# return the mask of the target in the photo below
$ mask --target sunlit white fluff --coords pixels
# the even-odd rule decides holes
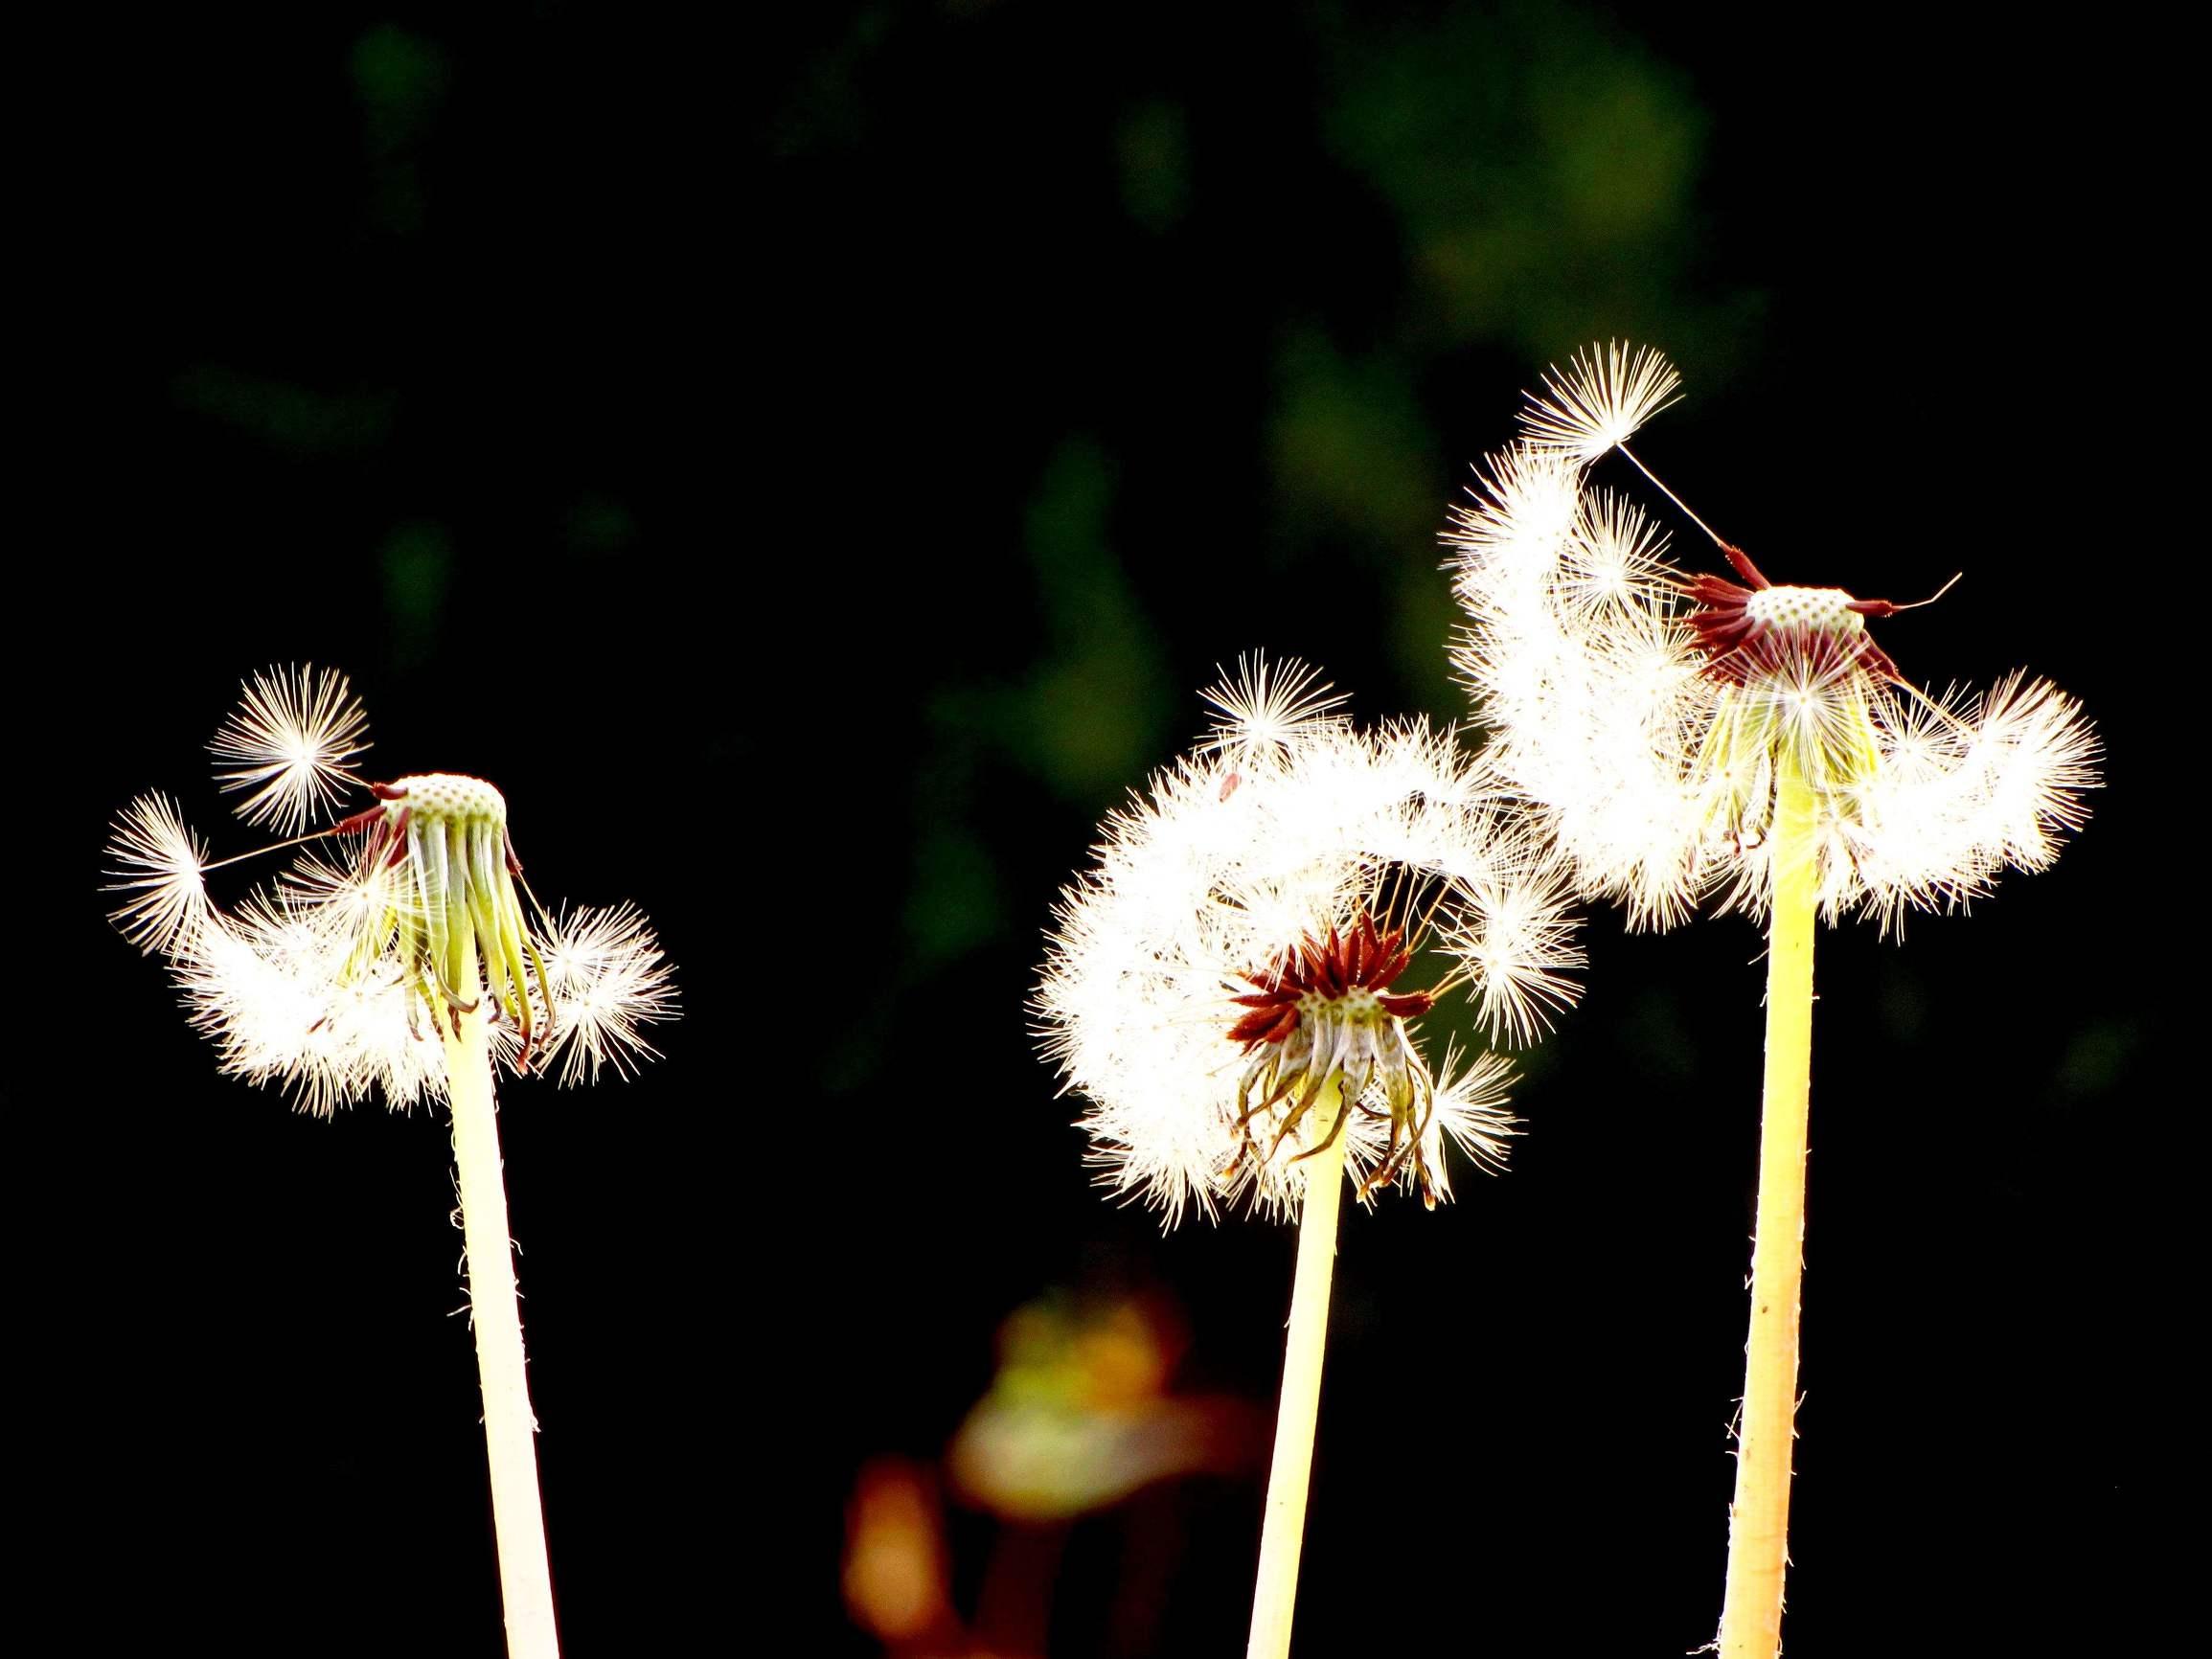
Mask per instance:
[[[352,761],[370,747],[366,715],[343,672],[308,667],[269,669],[247,681],[241,702],[223,722],[208,745],[217,761],[217,781],[224,791],[248,791],[233,807],[242,819],[294,835],[330,809],[361,780]]]
[[[1492,739],[1488,753],[1502,774],[1540,807],[1584,892],[1618,898],[1639,924],[1670,925],[1704,899],[1763,913],[1773,876],[1767,837],[1778,749],[1792,748],[1816,794],[1819,897],[1828,919],[1858,910],[1894,926],[1906,909],[1953,906],[1986,890],[2003,867],[2042,868],[2087,814],[2082,792],[2096,785],[2097,739],[2075,701],[2044,682],[2015,674],[1987,694],[1924,693],[1836,650],[1791,653],[1733,684],[1715,674],[1690,623],[1689,573],[1666,560],[1666,543],[1636,508],[1585,483],[1589,466],[1670,399],[1676,376],[1657,353],[1610,348],[1550,376],[1523,418],[1527,440],[1484,463],[1450,533],[1456,593],[1471,617],[1454,657]],[[1849,599],[1831,590],[1797,590],[1811,602]]]
[[[112,890],[126,897],[113,918],[126,937],[166,960],[194,1024],[215,1042],[224,1073],[284,1087],[300,1109],[321,1115],[378,1094],[393,1108],[445,1096],[446,1051],[437,1022],[449,1016],[443,997],[425,997],[422,966],[406,943],[422,933],[424,895],[463,880],[457,870],[417,868],[422,837],[372,840],[357,827],[312,835],[273,882],[226,908],[209,900],[206,852],[168,798],[149,794],[118,816],[107,851]],[[624,905],[511,920],[529,931],[534,966],[522,989],[531,1018],[524,1023],[480,981],[474,994],[493,1001],[492,1049],[511,1070],[557,1071],[562,1083],[595,1079],[604,1064],[627,1075],[654,1052],[642,1028],[676,1014],[671,970],[644,916]],[[272,694],[265,675],[248,687],[247,704],[225,730],[262,718]],[[434,785],[473,783],[437,775],[415,779],[412,800],[426,807]],[[309,693],[343,677],[325,676],[291,684]],[[524,1024],[536,1034],[535,1051],[525,1056]]]
[[[1563,372],[1556,367],[1545,372],[1542,393],[1527,393],[1521,424],[1533,445],[1561,450],[1585,464],[1622,443],[1651,418],[1676,400],[1680,376],[1658,352],[1611,342],[1576,352]]]
[[[1191,1205],[1210,1215],[1225,1200],[1280,1214],[1304,1194],[1301,1133],[1277,1144],[1290,1102],[1265,1111],[1240,1135],[1238,1093],[1266,1046],[1229,1037],[1247,1009],[1233,1000],[1301,943],[1352,928],[1364,911],[1381,927],[1408,923],[1430,950],[1405,976],[1425,989],[1465,989],[1493,1036],[1529,1041],[1575,992],[1567,972],[1582,962],[1564,916],[1564,887],[1503,800],[1496,779],[1448,733],[1413,721],[1359,733],[1300,664],[1252,662],[1207,699],[1221,716],[1197,745],[1107,819],[1094,864],[1064,891],[1036,1007],[1045,1050],[1088,1105],[1082,1119],[1105,1184],[1162,1208],[1171,1225]],[[1503,1158],[1505,1061],[1488,1053],[1469,1060],[1449,1051],[1433,1069],[1419,1052],[1418,1019],[1391,1018],[1362,1034],[1390,1052],[1346,1122],[1347,1165],[1363,1196],[1374,1176],[1448,1196],[1444,1141],[1489,1165]],[[1422,1114],[1419,1153],[1392,1165],[1391,1086],[1433,1092],[1434,1111]],[[1306,1017],[1281,1050],[1299,1052],[1315,1029]]]
[[[126,938],[149,954],[169,952],[202,924],[209,907],[205,886],[206,847],[184,822],[178,805],[166,795],[150,793],[131,802],[116,819],[106,852],[107,891],[125,896],[110,917]]]
[[[640,1061],[658,1055],[639,1028],[673,1017],[676,1007],[671,968],[644,914],[627,903],[608,908],[579,907],[556,917],[541,941],[545,971],[545,993],[558,1024],[555,1040],[561,1082],[596,1081],[603,1064],[627,1077],[634,1074]]]

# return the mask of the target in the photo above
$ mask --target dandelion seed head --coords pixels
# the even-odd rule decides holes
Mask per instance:
[[[1677,379],[1658,354],[1613,346],[1578,355],[1567,374],[1552,373],[1523,417],[1527,440],[1478,469],[1472,504],[1456,509],[1448,534],[1457,593],[1471,619],[1452,655],[1486,727],[1496,770],[1542,811],[1581,892],[1621,899],[1635,925],[1671,926],[1705,900],[1763,915],[1773,879],[1768,843],[1780,765],[1785,757],[1813,790],[1819,902],[1830,920],[1856,909],[1893,928],[1907,910],[1954,907],[1986,891],[2002,868],[2041,869],[2087,815],[2086,791],[2097,785],[2098,741],[2076,703],[2043,682],[2013,676],[1984,697],[1927,694],[1907,682],[1867,625],[1909,608],[1827,587],[1772,584],[1740,548],[1719,545],[1738,580],[1674,567],[1638,511],[1585,482],[1589,466],[1672,398]]]
[[[248,822],[297,834],[317,815],[330,809],[360,780],[351,761],[369,747],[366,715],[343,673],[308,667],[271,670],[255,675],[246,683],[242,701],[224,721],[208,744],[217,761],[217,781],[224,791],[248,791],[233,809]]]
[[[377,1092],[396,1109],[445,1093],[445,1032],[459,1033],[464,1013],[488,1004],[494,1054],[515,1073],[558,1065],[561,1082],[596,1079],[603,1065],[627,1076],[654,1052],[641,1029],[676,1014],[671,971],[643,916],[630,906],[575,911],[551,920],[525,905],[503,794],[489,782],[458,773],[423,773],[371,786],[375,804],[314,834],[274,881],[227,911],[211,903],[204,889],[205,852],[166,796],[143,796],[118,818],[108,855],[113,889],[132,895],[114,919],[128,939],[166,958],[193,1023],[215,1042],[225,1074],[286,1088],[300,1109],[321,1115]],[[256,677],[217,740],[217,759],[246,764],[249,734],[293,721],[303,761],[261,777],[245,815],[296,826],[309,809],[328,806],[364,727],[341,674],[309,670]]]
[[[1417,1023],[1436,1005],[1428,962],[1442,962],[1446,987],[1466,991],[1495,1036],[1525,1039],[1573,992],[1565,974],[1580,961],[1565,919],[1566,887],[1500,802],[1499,783],[1448,734],[1411,721],[1362,733],[1315,699],[1310,669],[1247,660],[1238,679],[1209,695],[1221,723],[1107,821],[1095,864],[1062,891],[1036,1010],[1041,1047],[1087,1104],[1082,1119],[1103,1184],[1160,1207],[1171,1225],[1186,1212],[1242,1204],[1279,1214],[1302,1197],[1316,1101],[1331,1086],[1343,1089],[1346,1161],[1362,1197],[1396,1184],[1434,1201],[1449,1193],[1441,1148],[1448,1138],[1494,1165],[1511,1123],[1499,1110],[1506,1069],[1489,1057],[1432,1068],[1422,1052]],[[1292,687],[1300,716],[1273,721],[1264,754],[1244,736],[1257,687]]]

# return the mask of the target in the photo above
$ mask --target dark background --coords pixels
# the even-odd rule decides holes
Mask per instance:
[[[997,1322],[1040,1291],[1138,1288],[1184,1309],[1186,1386],[1272,1399],[1294,1233],[1239,1217],[1175,1231],[1101,1200],[1024,1018],[1050,903],[1108,807],[1191,738],[1215,667],[1256,646],[1323,663],[1363,715],[1458,716],[1436,534],[1469,461],[1508,439],[1520,389],[1580,344],[1618,335],[1666,348],[1689,388],[1638,450],[1775,578],[1910,600],[1966,570],[1953,595],[1881,630],[1905,672],[1933,685],[2031,666],[2083,699],[2109,751],[2093,822],[2055,868],[1890,943],[1857,923],[1823,936],[1790,1654],[2122,1651],[2159,1587],[2180,1170],[2159,958],[2199,909],[2175,846],[2196,753],[2171,736],[2155,618],[2197,591],[2184,337],[2199,302],[2175,242],[2180,185],[2161,43],[2086,18],[2078,34],[1950,33],[1931,11],[1838,13],[1797,34],[1595,7],[1287,6],[1231,25],[1172,7],[1007,4],[780,9],[705,32],[582,4],[115,21],[27,62],[57,113],[29,150],[33,345],[58,369],[16,483],[41,525],[15,617],[25,759],[17,860],[39,937],[18,967],[20,1253],[34,1584],[100,1648],[160,1633],[217,1636],[225,1652],[496,1651],[498,1611],[443,1125],[365,1105],[326,1124],[217,1075],[160,975],[103,924],[99,856],[109,814],[144,788],[176,791],[222,852],[253,844],[215,797],[201,746],[250,670],[304,660],[347,668],[372,714],[372,771],[474,770],[502,784],[538,893],[644,906],[677,965],[686,1015],[635,1083],[509,1085],[503,1121],[563,1631],[575,1654],[704,1650],[795,1626],[795,1651],[872,1652],[837,1598],[845,1498],[864,1459],[934,1456],[990,1377]],[[1585,1001],[1528,1065],[1515,1169],[1433,1216],[1400,1202],[1346,1217],[1300,1614],[1300,1651],[1683,1652],[1718,1620],[1758,1105],[1760,938],[1736,918],[1634,938],[1596,914]],[[1158,1650],[1233,1652],[1243,1640],[1258,1478],[1185,1482]],[[1116,1517],[1073,1530],[1052,1608],[1055,1654],[1116,1652]],[[969,1598],[989,1522],[955,1517],[954,1594]]]

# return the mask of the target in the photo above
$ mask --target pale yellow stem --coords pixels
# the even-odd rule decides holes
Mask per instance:
[[[1777,760],[1777,801],[1772,833],[1773,887],[1769,942],[1764,1103],[1746,1376],[1738,1439],[1738,1467],[1720,1648],[1722,1659],[1772,1659],[1780,1644],[1797,1382],[1815,923],[1817,903],[1813,795],[1789,744]]]
[[[1334,1145],[1305,1159],[1306,1186],[1277,1426],[1269,1476],[1247,1659],[1286,1659],[1290,1641],[1325,1345],[1343,1174],[1344,1136],[1336,1135]],[[1330,1136],[1342,1110],[1340,1080],[1331,1079],[1306,1120],[1310,1147]]]
[[[442,1008],[437,1011],[445,1036],[450,1113],[466,1243],[471,1325],[477,1351],[509,1659],[558,1659],[559,1648],[535,1451],[536,1420],[530,1404],[496,1120],[488,1028],[489,996],[479,990],[476,1011],[463,1015],[457,1036]],[[472,941],[466,953],[465,987],[477,983]]]

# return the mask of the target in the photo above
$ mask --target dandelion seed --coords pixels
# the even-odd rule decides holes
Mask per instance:
[[[284,833],[299,833],[318,813],[329,810],[359,779],[350,761],[368,748],[366,715],[342,672],[308,668],[272,669],[250,679],[241,703],[222,724],[208,745],[217,761],[217,780],[225,791],[251,790],[234,808],[246,822],[274,827]]]
[[[132,802],[117,819],[105,856],[111,880],[106,890],[131,896],[110,917],[131,943],[149,954],[168,954],[199,929],[209,910],[204,881],[206,848],[184,823],[176,804],[164,794],[149,794]]]
[[[638,1028],[673,1017],[676,1006],[671,969],[645,917],[626,903],[609,909],[581,908],[556,919],[544,943],[545,989],[559,1035],[562,1083],[596,1079],[604,1063],[625,1077],[634,1074],[639,1061],[658,1055]]]
[[[1235,679],[1225,679],[1201,693],[1201,699],[1220,716],[1202,741],[1200,751],[1226,759],[1233,768],[1254,758],[1281,759],[1297,743],[1329,729],[1343,729],[1349,724],[1337,711],[1350,699],[1321,681],[1318,670],[1294,661],[1270,664],[1263,655],[1252,653],[1240,658]]]
[[[1575,353],[1566,372],[1551,369],[1542,376],[1547,396],[1528,395],[1522,420],[1531,443],[1540,447],[1562,449],[1583,463],[1593,460],[1623,442],[1644,423],[1676,401],[1680,377],[1658,352],[1614,343]]]

